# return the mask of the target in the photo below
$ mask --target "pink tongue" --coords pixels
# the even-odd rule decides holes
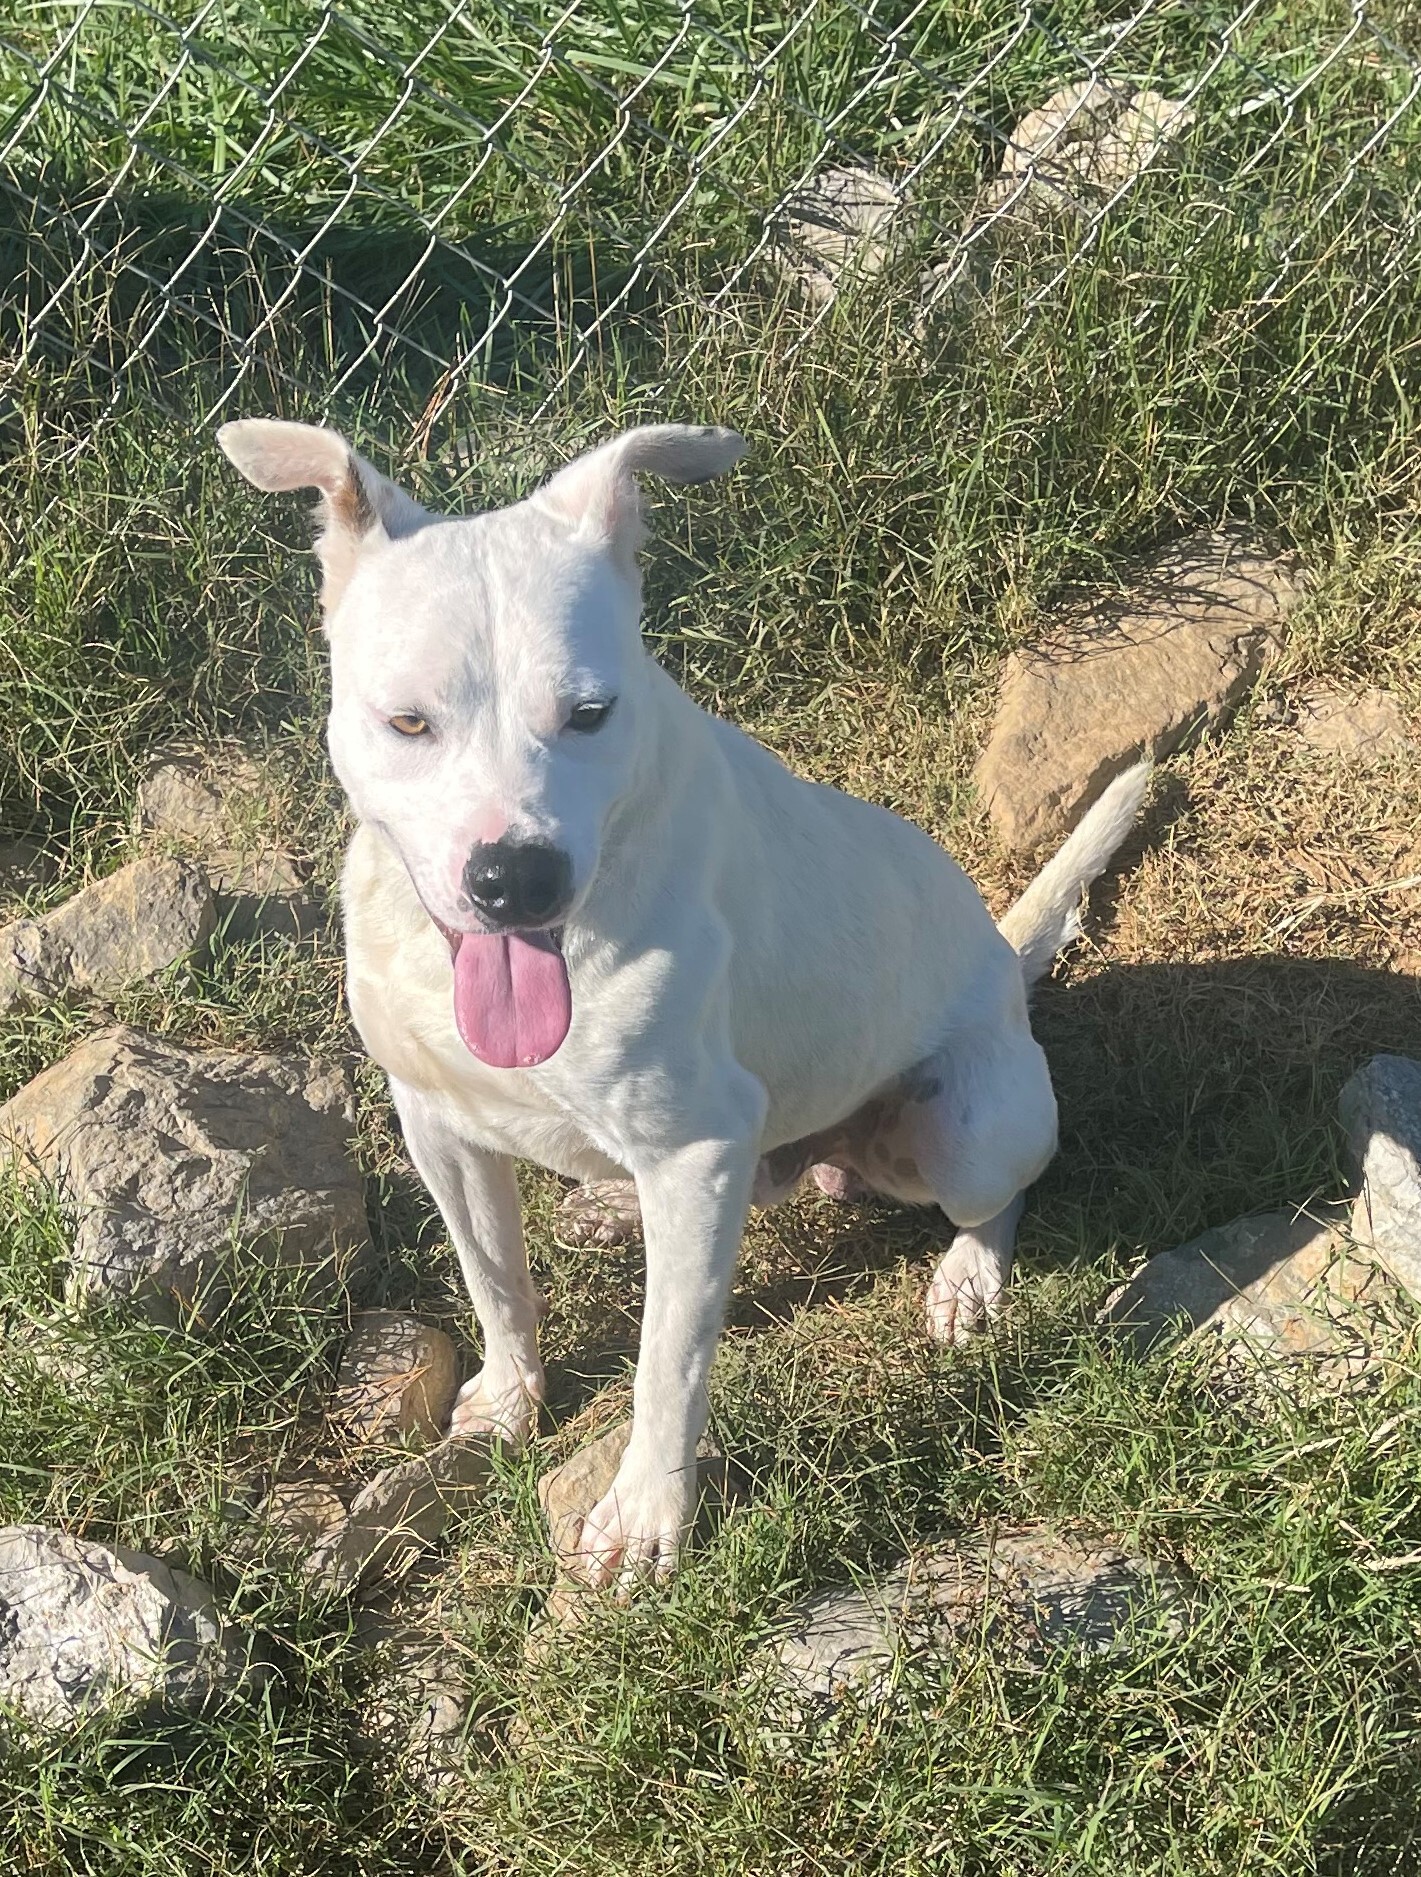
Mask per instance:
[[[571,1022],[571,991],[563,955],[546,933],[533,932],[488,936],[462,935],[454,961],[454,1012],[460,1036],[472,1053],[486,1064],[500,1068],[528,1067],[542,1062],[553,1055],[564,1040]]]

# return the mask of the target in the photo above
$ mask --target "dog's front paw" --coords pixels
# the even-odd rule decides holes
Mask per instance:
[[[970,1231],[960,1232],[936,1269],[926,1294],[925,1307],[929,1334],[940,1343],[963,1344],[1000,1312],[1007,1277],[998,1254],[975,1238]]]
[[[634,1241],[641,1235],[642,1223],[639,1199],[634,1181],[613,1179],[591,1182],[577,1187],[563,1197],[558,1210],[557,1236],[561,1242],[574,1246],[613,1247]]]
[[[696,1465],[670,1472],[656,1465],[644,1466],[624,1461],[607,1495],[585,1517],[570,1565],[573,1571],[594,1588],[616,1583],[627,1585],[638,1577],[666,1578],[673,1572],[692,1527],[696,1506]]]
[[[448,1430],[450,1437],[491,1437],[516,1447],[522,1447],[536,1432],[540,1393],[533,1390],[522,1375],[498,1377],[487,1366],[461,1387],[455,1402]]]

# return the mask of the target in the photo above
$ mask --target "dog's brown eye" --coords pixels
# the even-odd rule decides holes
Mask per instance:
[[[409,737],[418,737],[426,734],[430,728],[427,720],[420,716],[409,713],[400,713],[388,718],[389,725],[402,735]]]
[[[587,700],[575,706],[570,713],[567,723],[568,729],[585,734],[593,732],[601,728],[610,715],[616,699],[604,700]]]

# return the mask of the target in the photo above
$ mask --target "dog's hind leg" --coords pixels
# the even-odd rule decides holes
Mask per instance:
[[[1045,1058],[1026,1025],[1024,1019],[1001,1035],[963,1036],[905,1076],[897,1097],[886,1105],[882,1122],[864,1145],[864,1167],[874,1186],[910,1203],[935,1203],[960,1230],[932,1278],[926,1302],[929,1331],[941,1341],[960,1341],[996,1312],[1010,1272],[1024,1190],[1044,1169],[1056,1147],[1056,1109]]]
[[[513,1161],[470,1142],[449,1125],[437,1101],[391,1077],[390,1086],[412,1160],[438,1206],[453,1243],[483,1337],[485,1358],[481,1369],[459,1392],[448,1431],[458,1435],[490,1434],[520,1445],[534,1433],[545,1380],[535,1338],[542,1303],[531,1281],[524,1248],[520,1203]]]
[[[960,1342],[997,1314],[1012,1267],[1016,1233],[1024,1205],[1024,1194],[1020,1194],[1000,1213],[980,1226],[959,1231],[935,1270],[926,1294],[925,1305],[929,1334],[936,1340],[947,1343]]]

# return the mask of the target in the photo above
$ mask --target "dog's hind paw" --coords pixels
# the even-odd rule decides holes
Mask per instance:
[[[581,1185],[566,1194],[559,1206],[556,1233],[559,1242],[572,1246],[614,1247],[635,1241],[641,1236],[642,1224],[640,1203],[635,1184],[632,1180],[609,1179]]]
[[[933,1339],[944,1344],[961,1344],[983,1329],[1000,1312],[1007,1276],[994,1249],[984,1246],[969,1232],[960,1232],[937,1267],[926,1294],[925,1305],[928,1332]]]

